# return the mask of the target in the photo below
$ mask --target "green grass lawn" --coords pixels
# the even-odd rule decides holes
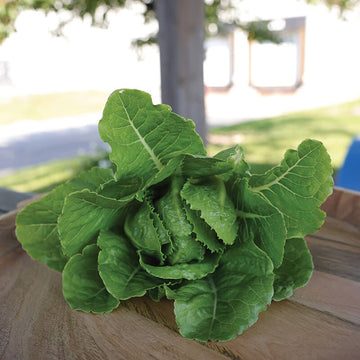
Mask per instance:
[[[208,147],[209,151],[212,155],[230,145],[234,145],[232,139],[236,137],[241,140],[240,144],[244,149],[247,161],[252,165],[252,169],[254,173],[264,171],[276,164],[281,160],[286,149],[291,148],[296,148],[301,141],[307,138],[317,139],[323,142],[331,156],[334,169],[337,170],[341,167],[352,139],[355,135],[360,134],[360,100],[353,102],[331,107],[308,111],[299,112],[272,118],[212,129],[210,134],[212,139],[216,140],[216,136],[220,136],[223,143],[227,136],[230,142],[225,145],[210,143]]]
[[[69,92],[50,94],[33,95],[16,97],[5,103],[0,103],[0,125],[7,124],[17,120],[26,119],[41,120],[58,117],[73,116],[89,113],[97,112],[101,112],[110,93],[98,91],[77,91],[75,92]]]
[[[285,151],[290,148],[296,148],[303,139],[310,138],[321,140],[327,148],[332,160],[335,171],[340,168],[352,139],[355,135],[360,134],[360,100],[354,102],[332,107],[309,111],[305,111],[257,121],[249,122],[231,126],[212,129],[210,133],[210,141],[208,147],[209,154],[213,155],[223,149],[234,145],[234,139],[240,140],[240,145],[244,148],[247,160],[251,165],[253,173],[262,173],[280,162]],[[22,170],[6,177],[0,179],[0,187],[5,187],[19,191],[30,192],[42,192],[46,191],[96,164],[99,159],[82,158],[78,158],[53,162],[39,166]],[[216,143],[220,138],[221,144]]]
[[[76,176],[82,172],[98,164],[100,157],[101,156],[95,157],[80,156],[75,158],[49,162],[40,165],[22,169],[0,179],[0,187],[8,188],[20,192],[28,192],[41,193],[49,191],[55,187]]]

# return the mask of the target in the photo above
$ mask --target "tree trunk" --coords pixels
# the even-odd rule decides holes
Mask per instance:
[[[173,111],[186,118],[191,119],[195,122],[197,131],[206,145],[206,127],[204,97],[203,66],[204,54],[204,24],[205,16],[203,0],[157,0],[157,16],[159,23],[159,38],[161,70],[161,84],[162,102],[171,106]]]

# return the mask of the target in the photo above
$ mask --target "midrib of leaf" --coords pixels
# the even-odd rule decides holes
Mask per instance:
[[[102,287],[101,289],[94,294],[91,298],[93,299],[97,297],[101,292],[106,291],[106,287]]]
[[[274,214],[270,215],[261,215],[253,213],[247,212],[241,210],[237,210],[236,212],[239,217],[246,218],[258,219],[259,218],[268,218],[272,216]]]
[[[130,282],[134,277],[139,270],[140,270],[141,266],[139,264],[133,271],[127,279],[125,284],[124,287],[125,289],[129,284]]]
[[[280,183],[280,179],[281,180],[293,170],[299,163],[301,161],[311,154],[311,153],[317,149],[320,145],[313,149],[308,153],[304,156],[298,159],[294,165],[290,167],[280,176],[275,179],[271,182],[267,184],[261,186],[255,187],[251,187],[251,190],[257,192],[261,192],[261,191],[269,189],[272,186]]]
[[[212,292],[214,295],[214,300],[212,317],[209,329],[209,333],[208,334],[209,338],[210,338],[214,323],[216,315],[217,305],[217,290],[214,281],[210,275],[209,274],[208,278],[211,288]]]
[[[131,126],[140,140],[143,145],[150,155],[156,166],[156,168],[160,171],[163,167],[162,163],[160,161],[156,156],[137,129],[134,124],[130,117],[123,101],[121,97],[121,94],[119,94],[119,97],[123,107],[125,111],[129,122]]]

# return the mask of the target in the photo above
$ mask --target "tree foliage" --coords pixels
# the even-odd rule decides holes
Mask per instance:
[[[43,10],[46,12],[67,12],[71,13],[70,20],[59,23],[59,27],[56,31],[57,34],[61,34],[61,30],[64,25],[74,17],[84,18],[86,16],[90,16],[94,25],[102,27],[107,27],[108,23],[108,15],[111,10],[127,6],[131,3],[139,3],[143,4],[143,9],[142,14],[146,22],[156,19],[155,8],[156,0],[0,0],[0,42],[15,31],[15,21],[20,12],[27,9]],[[270,40],[276,42],[278,41],[277,36],[265,29],[264,24],[251,23],[247,24],[242,22],[240,18],[241,14],[235,9],[240,0],[214,0],[205,2],[206,28],[208,36],[227,33],[234,27],[239,27],[248,33],[251,38],[259,40]],[[350,9],[360,1],[358,0],[322,0],[330,6],[338,6],[341,11]],[[135,44],[139,46],[156,42],[156,34],[152,34],[145,38],[136,40]],[[309,3],[318,3],[320,0],[305,0]]]

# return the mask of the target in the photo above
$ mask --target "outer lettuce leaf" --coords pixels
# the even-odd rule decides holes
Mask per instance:
[[[99,126],[100,137],[111,146],[110,160],[117,165],[116,179],[139,177],[145,186],[147,181],[157,173],[173,158],[183,153],[199,155],[207,155],[201,140],[195,129],[195,124],[190,120],[186,121],[178,115],[171,112],[170,107],[165,105],[153,105],[150,95],[139,90],[116,90],[110,96],[106,104]]]
[[[185,176],[197,177],[210,176],[224,173],[232,169],[232,164],[226,161],[212,157],[203,156],[199,155],[184,155],[183,161],[181,167],[181,174]]]
[[[313,264],[311,256],[304,239],[300,238],[287,239],[285,246],[284,259],[280,267],[274,270],[275,275],[273,300],[278,301],[282,300],[292,295],[294,290],[299,287],[304,286],[309,280],[313,271]]]
[[[271,260],[251,242],[237,243],[227,250],[222,257],[219,266],[214,273],[201,280],[184,282],[178,290],[167,290],[167,297],[175,299],[175,311],[176,319],[181,334],[185,337],[202,341],[227,341],[232,339],[256,322],[259,312],[265,310],[267,305],[270,304],[273,293],[273,268]]]
[[[133,197],[127,197],[121,200],[117,200],[105,197],[93,192],[86,190],[70,194],[66,197],[62,213],[58,219],[58,228],[63,251],[66,255],[71,256],[81,251],[88,244],[95,242],[99,231],[103,229],[109,229],[120,216],[126,205],[132,201]]]
[[[163,284],[163,280],[154,277],[148,274],[139,264],[139,258],[135,248],[132,246],[128,240],[109,231],[101,231],[97,243],[101,250],[98,259],[98,267],[99,273],[107,289],[114,297],[122,300],[145,295],[146,291],[157,287]]]
[[[105,183],[101,184],[97,192],[100,195],[110,198],[114,199],[119,200],[125,197],[130,196],[139,191],[141,184],[141,180],[137,178],[129,179],[124,179],[117,181],[113,178]]]
[[[100,184],[111,180],[112,176],[111,171],[97,168],[91,170],[83,173],[76,178],[58,187],[38,201],[30,204],[23,209],[18,215],[16,221],[16,234],[23,247],[32,258],[44,263],[50,268],[60,272],[62,271],[68,258],[63,254],[58,234],[57,221],[61,213],[63,206],[65,197],[69,194],[73,192],[85,189],[92,191],[96,191]]]
[[[304,141],[299,145],[298,150],[288,150],[285,154],[284,159],[280,165],[270,170],[263,175],[255,175],[251,177],[249,183],[252,190],[258,193],[271,204],[277,208],[284,215],[288,238],[303,237],[309,233],[317,231],[323,223],[326,215],[319,207],[332,192],[333,181],[332,176],[332,172],[329,155],[321,142],[309,139]]]
[[[164,167],[146,182],[145,189],[151,186],[155,185],[169,178],[173,175],[180,175],[180,171],[182,162],[184,158],[184,154],[177,156],[169,161]],[[146,190],[145,190],[145,194],[146,194]]]
[[[153,301],[158,302],[165,296],[165,291],[164,286],[159,286],[159,287],[152,289],[150,289],[147,293],[148,295]]]
[[[180,264],[159,266],[153,265],[152,260],[149,256],[147,256],[140,251],[139,250],[140,260],[140,264],[147,272],[153,276],[164,279],[183,279],[194,280],[199,279],[204,277],[208,274],[214,272],[217,266],[221,255],[217,253],[207,254],[203,260],[199,262],[182,263]]]
[[[172,175],[198,177],[215,175],[224,173],[228,171],[232,168],[231,164],[222,160],[209,157],[201,155],[181,154],[172,159],[157,173],[151,178],[150,178],[146,184],[146,188],[161,182]]]
[[[193,260],[200,260],[204,257],[205,249],[200,243],[196,241],[192,235],[193,228],[186,216],[183,201],[180,197],[180,190],[183,184],[183,179],[179,177],[173,177],[171,184],[171,188],[169,192],[155,202],[155,207],[160,216],[165,226],[169,231],[172,238],[173,251],[169,255],[167,259],[171,265],[183,263],[187,263]]]
[[[153,301],[158,302],[164,297],[166,296],[166,292],[165,288],[176,286],[180,286],[180,285],[183,280],[181,279],[179,280],[166,280],[166,284],[165,282],[161,285],[155,288],[151,289],[147,292],[147,294]]]
[[[97,261],[99,248],[94,244],[85,247],[82,253],[74,255],[67,263],[63,272],[63,294],[66,300],[72,309],[81,310],[87,312],[99,313],[110,312],[119,305],[119,301],[110,294],[108,292],[98,273],[98,265]]]
[[[193,183],[188,179],[181,192],[181,197],[186,200],[192,210],[197,210],[201,212],[201,216],[212,229],[214,229],[218,236],[225,244],[229,245],[233,244],[237,235],[238,228],[238,224],[236,220],[236,212],[233,204],[227,195],[225,185],[221,179],[217,177],[212,177],[205,183]]]
[[[279,210],[273,206],[259,194],[250,190],[246,178],[232,183],[229,182],[229,192],[233,195],[235,204],[238,210],[237,212],[240,220],[240,236],[242,240],[249,241],[253,239],[258,246],[270,257],[274,264],[274,267],[278,267],[282,263],[286,238],[286,229],[283,217]]]

